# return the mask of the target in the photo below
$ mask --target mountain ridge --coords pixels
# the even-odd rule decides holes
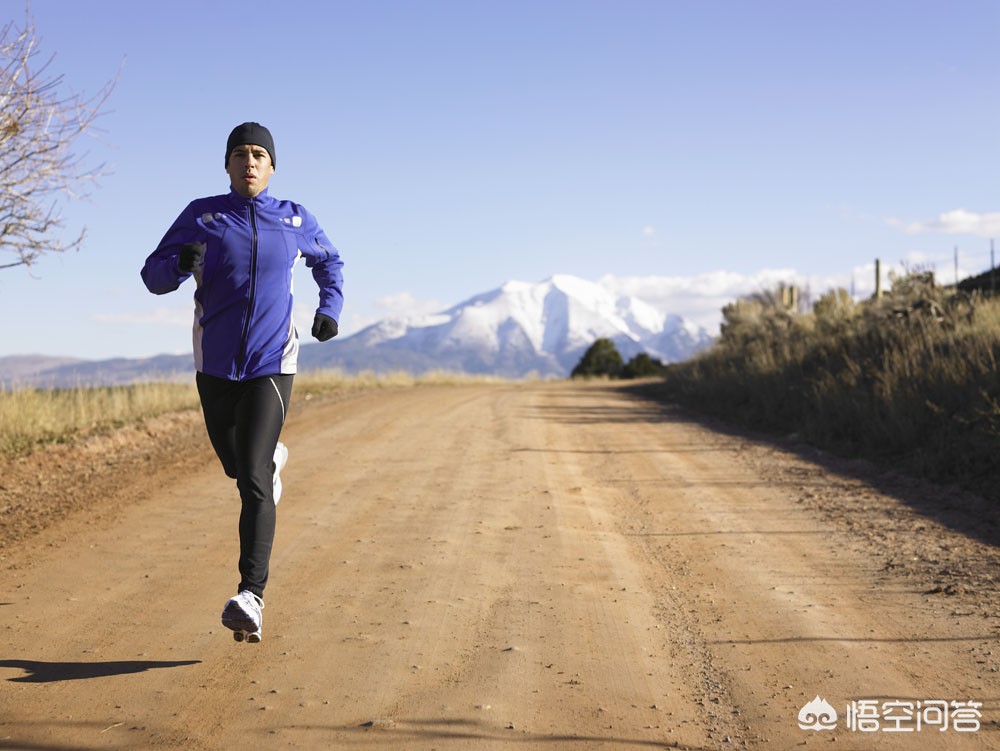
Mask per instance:
[[[387,317],[347,339],[334,351],[304,345],[299,360],[307,367],[343,367],[348,370],[364,369],[366,361],[391,361],[394,367],[417,371],[440,369],[515,377],[567,377],[586,349],[599,337],[612,339],[626,360],[643,351],[667,363],[685,359],[712,342],[706,331],[674,313],[663,312],[634,296],[615,294],[599,284],[569,275],[556,275],[538,283],[510,280],[498,288],[471,297],[445,310],[428,315]]]
[[[666,363],[686,359],[713,341],[706,331],[678,314],[663,310],[634,296],[618,294],[596,282],[560,273],[540,282],[507,281],[499,287],[479,294],[433,314],[387,317],[350,336],[327,344],[302,343],[299,356],[300,371],[337,368],[346,372],[403,370],[417,374],[437,370],[512,377],[567,377],[588,346],[599,338],[611,338],[626,361],[642,351]],[[0,385],[11,386],[70,387],[82,385],[115,385],[156,380],[180,380],[190,376],[193,369],[192,355],[163,355],[146,358],[117,358],[99,361],[23,356],[0,357]]]

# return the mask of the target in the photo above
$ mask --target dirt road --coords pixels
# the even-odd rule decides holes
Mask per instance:
[[[630,396],[619,386],[556,383],[421,387],[295,404],[285,435],[289,450],[261,645],[236,644],[219,624],[219,611],[235,584],[237,496],[201,436],[171,446],[172,463],[162,463],[152,447],[116,476],[115,493],[8,548],[0,562],[0,749],[402,749],[472,751],[480,749],[967,749],[1000,748],[998,559],[992,527],[956,533],[963,520],[919,512],[960,498],[821,457],[809,458],[723,431]],[[799,710],[818,696],[839,715],[833,730],[801,730]]]

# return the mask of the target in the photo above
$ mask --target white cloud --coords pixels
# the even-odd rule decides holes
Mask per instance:
[[[439,312],[443,307],[438,301],[429,299],[423,300],[416,298],[407,290],[393,295],[389,295],[378,298],[374,301],[375,307],[381,311],[384,316],[396,316],[407,317],[424,315]]]
[[[931,233],[960,234],[967,234],[983,237],[992,237],[1000,235],[1000,212],[994,212],[981,214],[961,209],[955,209],[941,214],[935,219],[907,223],[897,219],[889,219],[888,224],[901,230],[907,234],[912,235]]]
[[[665,314],[679,315],[703,327],[712,335],[717,334],[722,318],[721,311],[724,306],[738,299],[756,293],[775,290],[780,284],[795,285],[804,291],[808,290],[814,300],[831,289],[844,288],[859,298],[871,295],[874,290],[874,262],[844,274],[829,277],[804,275],[791,269],[764,269],[748,275],[725,271],[715,271],[687,277],[648,276],[638,277],[620,277],[606,275],[598,280],[599,284],[616,294],[634,296],[652,305]]]

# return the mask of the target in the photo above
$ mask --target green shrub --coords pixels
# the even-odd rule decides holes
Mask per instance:
[[[599,338],[588,348],[577,365],[571,372],[571,377],[604,377],[617,378],[621,376],[624,368],[624,362],[613,341],[607,338]]]
[[[653,358],[644,352],[637,354],[625,364],[613,341],[606,338],[599,338],[584,354],[570,376],[574,378],[585,377],[596,377],[632,379],[662,376],[665,371],[665,366],[660,360]]]

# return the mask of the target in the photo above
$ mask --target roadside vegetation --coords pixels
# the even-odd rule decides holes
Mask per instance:
[[[662,362],[644,353],[637,354],[626,363],[622,357],[613,341],[607,338],[599,338],[589,347],[571,373],[571,378],[588,378],[627,379],[647,378],[664,374],[665,368]]]
[[[807,313],[794,309],[785,290],[735,302],[724,309],[720,337],[711,349],[688,361],[668,366],[659,393],[665,399],[752,429],[799,438],[843,456],[862,457],[938,482],[964,487],[1000,500],[1000,382],[996,363],[1000,357],[1000,300],[936,285],[932,272],[912,272],[893,278],[890,291],[881,298],[855,303],[843,289],[824,294]]]
[[[47,444],[70,442],[78,438],[98,434],[170,412],[192,408],[197,404],[197,397],[193,384],[153,383],[117,387],[48,389],[26,388],[0,392],[0,457],[8,459]]]
[[[197,409],[199,402],[193,379],[188,383],[149,383],[111,387],[83,387],[56,389],[23,388],[0,392],[0,459],[8,460],[53,443],[70,443],[126,426],[139,424],[167,413]],[[374,389],[469,382],[483,379],[446,373],[430,373],[418,377],[402,373],[345,375],[337,371],[314,371],[297,375],[293,396],[294,402]]]

